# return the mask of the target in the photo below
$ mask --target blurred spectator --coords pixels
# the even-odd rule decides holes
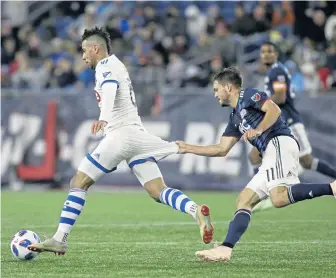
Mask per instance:
[[[207,13],[207,33],[211,35],[212,35],[215,33],[216,25],[217,21],[221,19],[222,19],[219,8],[218,8],[217,4],[211,4],[213,5],[209,6]]]
[[[218,21],[216,25],[215,38],[213,42],[212,51],[213,55],[219,55],[223,57],[225,65],[226,66],[230,65],[236,62],[236,46],[235,42],[230,34],[228,29],[224,21],[220,20],[221,21]]]
[[[48,77],[48,72],[43,69],[40,71],[35,69],[30,66],[29,59],[27,55],[24,51],[16,52],[15,62],[17,63],[17,70],[13,73],[12,77],[13,87],[17,89],[27,89],[40,88],[44,86],[44,82]]]
[[[160,17],[156,14],[156,10],[151,6],[146,6],[144,9],[144,17],[145,25],[146,25],[150,22],[160,23],[161,21]]]
[[[312,23],[310,27],[309,25],[309,31],[307,35],[307,37],[317,44],[321,44],[322,48],[325,44],[326,40],[324,32],[325,22],[326,21],[325,14],[322,10],[317,10],[313,12],[312,17]]]
[[[304,75],[304,89],[309,95],[309,96],[313,97],[317,96],[318,92],[318,91],[320,88],[320,80],[319,78],[315,67],[314,64],[307,62],[305,62],[305,63],[301,65],[301,70]]]
[[[255,33],[262,32],[266,31],[270,29],[270,22],[266,19],[265,15],[265,11],[263,7],[259,5],[255,7],[253,11],[252,16],[244,13],[244,9],[242,5],[237,5],[235,10],[236,16],[236,20],[232,23],[231,28],[232,32],[238,33],[243,36],[247,36]]]
[[[1,52],[1,63],[5,65],[9,65],[14,59],[15,58],[16,44],[15,39],[11,37],[7,37],[3,42],[4,46]]]
[[[270,1],[263,0],[261,1],[259,1],[259,5],[263,8],[265,16],[265,18],[267,21],[268,22],[272,22],[273,20],[274,13],[274,9],[272,3],[268,2]]]
[[[327,40],[328,40],[332,39],[334,31],[334,27],[336,26],[336,13],[332,15],[327,19],[325,26],[325,36]]]
[[[168,8],[164,23],[165,30],[167,35],[172,37],[177,34],[185,34],[186,32],[186,23],[184,18],[180,15],[180,12],[175,5],[170,5]]]
[[[294,61],[289,60],[289,61],[286,62],[285,65],[288,69],[291,75],[291,87],[295,94],[300,94],[304,92],[304,78],[303,74],[299,71],[298,67]]]
[[[52,77],[50,84],[53,87],[58,87],[63,88],[74,84],[77,80],[77,78],[72,68],[71,62],[68,60],[64,58],[60,58],[57,62],[57,64]]]
[[[210,50],[213,44],[213,40],[208,34],[204,33],[198,37],[196,44],[192,47],[188,53],[188,56],[194,58],[203,56],[209,54],[209,48]]]
[[[278,26],[276,25],[286,24],[290,25],[294,24],[295,18],[291,3],[288,1],[282,1],[280,7],[274,11],[273,18],[273,19],[269,21],[272,22],[272,26]]]
[[[179,55],[175,53],[171,53],[169,57],[169,62],[167,66],[166,75],[166,76],[168,83],[174,86],[180,86],[185,74],[185,63]]]
[[[206,16],[202,13],[196,5],[189,5],[186,9],[185,11],[185,15],[187,19],[187,33],[192,39],[196,39],[197,38],[199,34],[206,32],[207,22]]]
[[[188,45],[187,38],[183,35],[177,35],[173,38],[173,42],[171,50],[176,53],[180,55],[181,55],[185,54],[188,49]]]
[[[332,72],[336,71],[336,25],[334,25],[333,31],[333,35],[329,41],[328,40],[327,57],[327,64],[330,71]]]

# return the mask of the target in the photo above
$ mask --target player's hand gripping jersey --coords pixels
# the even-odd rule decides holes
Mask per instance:
[[[115,128],[132,124],[141,124],[141,120],[138,114],[135,97],[131,81],[127,70],[123,63],[114,55],[112,55],[100,61],[97,65],[95,71],[96,84],[95,89],[98,105],[101,110],[99,120],[103,120],[108,123],[104,130],[106,132],[115,129]],[[107,84],[113,84],[117,87],[115,92],[115,87],[111,86],[105,96],[102,88]]]

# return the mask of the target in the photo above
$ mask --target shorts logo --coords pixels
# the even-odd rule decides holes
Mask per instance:
[[[260,101],[261,97],[262,96],[258,93],[256,93],[250,98],[255,102],[256,102]]]
[[[106,72],[102,73],[102,74],[104,78],[105,79],[111,75],[111,72]]]
[[[97,158],[98,160],[100,158],[100,154],[94,154],[93,156]]]

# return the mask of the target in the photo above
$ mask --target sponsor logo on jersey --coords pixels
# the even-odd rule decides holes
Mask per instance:
[[[110,72],[106,72],[102,73],[102,74],[105,80],[106,78],[111,76],[111,72],[109,71]]]
[[[250,98],[255,102],[256,102],[260,101],[261,97],[262,96],[258,93],[256,93]]]

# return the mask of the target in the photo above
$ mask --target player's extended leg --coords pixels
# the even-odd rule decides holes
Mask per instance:
[[[295,123],[290,128],[292,133],[298,141],[300,145],[300,164],[306,169],[316,171],[320,173],[330,177],[336,180],[336,169],[326,162],[312,156],[312,148],[309,141],[304,125],[301,123]]]
[[[38,243],[28,246],[28,249],[33,251],[40,252],[53,252],[57,254],[62,255],[66,253],[67,247],[67,239],[76,221],[84,207],[88,188],[95,182],[87,175],[81,171],[77,171],[71,181],[70,188],[67,198],[63,206],[61,214],[57,231],[53,237],[42,242]]]
[[[53,252],[57,254],[64,254],[67,249],[67,239],[76,221],[84,207],[88,188],[96,181],[105,174],[114,171],[119,163],[125,158],[120,151],[123,148],[124,140],[117,140],[120,132],[117,130],[112,132],[103,139],[92,153],[85,156],[80,165],[77,172],[71,181],[69,194],[63,206],[57,231],[53,237],[40,243],[28,246],[28,249],[39,252]],[[113,146],[113,150],[111,152],[111,146]]]
[[[291,185],[293,186],[280,185],[270,190],[270,195],[274,206],[279,208],[302,201],[312,199],[323,196],[336,196],[336,180],[332,183],[328,184],[316,184],[302,183]]]
[[[137,164],[132,167],[133,171],[150,196],[156,201],[169,206],[176,210],[189,214],[196,220],[200,227],[200,231],[203,242],[207,244],[212,241],[214,229],[210,217],[210,210],[208,206],[204,205],[199,206],[191,199],[181,191],[173,188],[166,187],[160,171],[155,161],[146,161],[146,162]]]
[[[315,158],[310,154],[300,157],[300,163],[303,167],[303,168],[319,172],[320,173],[330,177],[336,179],[336,169],[334,168],[326,162],[318,159],[319,158]]]
[[[200,258],[205,261],[229,261],[232,255],[232,251],[235,245],[240,239],[247,229],[250,221],[251,215],[251,209],[260,201],[260,197],[255,191],[250,188],[245,188],[239,195],[236,204],[237,209],[231,222],[230,222],[228,231],[225,239],[222,244],[211,249],[196,252],[196,256]]]

